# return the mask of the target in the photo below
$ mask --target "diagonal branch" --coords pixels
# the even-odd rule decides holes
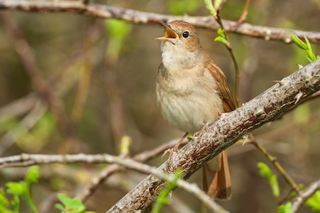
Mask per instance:
[[[218,25],[211,16],[200,16],[196,17],[186,16],[175,16],[152,13],[123,8],[109,6],[101,4],[91,3],[85,4],[81,1],[63,0],[56,1],[50,0],[40,0],[36,1],[24,0],[0,0],[0,10],[16,10],[30,12],[36,12],[40,13],[47,12],[55,13],[57,12],[76,13],[84,15],[102,18],[112,18],[119,19],[138,24],[157,24],[161,21],[175,20],[177,19],[186,21],[198,27],[216,30]],[[271,27],[262,26],[245,23],[243,23],[235,28],[237,22],[233,21],[224,20],[223,23],[225,27],[226,31],[257,38],[260,38],[268,40],[275,40],[287,43],[291,43],[290,35],[295,34],[302,39],[305,35],[311,42],[320,44],[320,33],[316,32],[295,30]]]
[[[320,180],[318,180],[314,182],[302,192],[294,199],[292,203],[292,207],[291,211],[293,212],[297,212],[301,205],[310,197],[320,189]]]
[[[195,136],[192,142],[190,142],[159,167],[163,171],[167,173],[172,173],[178,168],[183,169],[186,179],[203,165],[207,161],[214,157],[223,150],[235,143],[241,136],[257,128],[270,121],[276,120],[302,101],[320,89],[320,59],[319,59],[280,81],[260,95],[240,107],[232,112],[224,114],[214,123],[205,127],[199,132]],[[125,212],[144,211],[148,210],[154,199],[164,186],[164,182],[153,176],[149,176],[141,182],[112,207],[108,212]]]
[[[287,183],[296,193],[300,193],[299,187],[297,183],[291,178],[282,166],[276,159],[275,157],[268,153],[266,149],[257,142],[257,141],[254,140],[250,143],[252,144],[269,160],[275,168],[280,174]]]

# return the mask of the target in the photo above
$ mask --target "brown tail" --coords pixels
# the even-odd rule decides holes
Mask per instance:
[[[218,199],[229,199],[231,196],[231,180],[228,163],[227,155],[226,151],[223,151],[223,152],[208,163],[213,164],[215,165],[213,165],[205,164],[203,168],[203,187],[205,191],[207,191],[208,195]]]

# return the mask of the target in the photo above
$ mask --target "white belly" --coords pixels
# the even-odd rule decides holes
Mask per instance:
[[[222,102],[219,96],[216,92],[215,87],[215,82],[208,81],[208,79],[200,80],[201,86],[193,78],[191,86],[190,83],[188,89],[180,85],[177,82],[173,84],[173,90],[165,90],[157,83],[157,99],[163,115],[166,120],[167,120],[174,126],[185,132],[193,133],[199,130],[205,123],[210,122],[216,120],[219,114],[223,112],[223,107]],[[186,81],[181,83],[186,84]],[[203,83],[207,81],[208,84]]]

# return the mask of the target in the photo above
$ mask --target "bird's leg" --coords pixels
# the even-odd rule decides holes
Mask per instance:
[[[189,141],[191,136],[192,139],[192,135],[190,135],[187,131],[179,140],[176,145],[172,148],[168,149],[163,153],[162,157],[168,153],[169,153],[169,159],[173,153],[177,151],[178,151],[178,150],[183,143],[184,139],[187,137]]]

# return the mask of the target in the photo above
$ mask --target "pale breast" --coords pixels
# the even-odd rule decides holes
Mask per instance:
[[[188,73],[194,73],[189,75],[188,74],[187,70],[184,76],[179,75],[162,75],[165,73],[158,72],[156,88],[157,96],[157,100],[164,118],[170,122],[174,126],[185,132],[193,133],[197,131],[207,122],[212,122],[217,118],[218,114],[223,112],[223,107],[221,99],[216,89],[216,83],[212,76],[207,72],[200,72],[196,73],[191,71]]]

